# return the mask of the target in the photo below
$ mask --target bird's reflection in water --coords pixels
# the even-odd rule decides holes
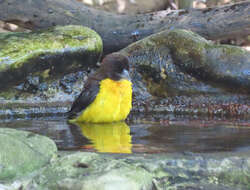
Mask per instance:
[[[115,123],[100,124],[80,123],[76,123],[81,129],[82,134],[92,142],[92,146],[99,152],[120,153],[132,153],[132,148],[130,130],[129,126],[124,122],[117,122]]]

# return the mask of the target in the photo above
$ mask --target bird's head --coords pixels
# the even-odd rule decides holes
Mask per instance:
[[[104,72],[107,77],[113,80],[118,81],[122,79],[130,80],[129,71],[129,62],[127,57],[119,53],[113,53],[106,56],[105,56],[101,64],[101,68],[102,72]]]

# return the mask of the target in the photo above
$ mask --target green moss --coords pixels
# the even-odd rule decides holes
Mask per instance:
[[[21,66],[24,61],[30,58],[38,55],[42,53],[57,51],[63,51],[69,47],[73,51],[79,48],[84,48],[84,47],[90,51],[95,51],[102,52],[102,43],[100,38],[97,33],[86,27],[78,26],[58,26],[47,30],[42,30],[37,32],[31,33],[9,33],[0,35],[0,64],[3,70],[4,66],[2,65],[11,65],[12,68],[16,68]]]
[[[4,80],[7,83],[12,83],[24,79],[29,73],[40,72],[50,69],[52,73],[63,73],[76,70],[84,65],[95,64],[98,60],[102,52],[102,41],[99,35],[95,32],[87,27],[70,25],[68,26],[59,26],[44,30],[28,33],[8,33],[0,34],[0,81]]]
[[[202,64],[204,62],[205,58],[205,53],[204,55],[205,48],[208,44],[212,44],[210,42],[198,35],[190,31],[184,30],[173,30],[175,31],[171,31],[167,37],[167,44],[175,55],[175,57],[182,59],[182,62],[188,61],[193,61],[195,60],[190,60],[190,57],[197,60]],[[178,64],[178,62],[175,63]]]
[[[23,60],[28,58],[36,54],[44,53],[44,50],[50,51],[52,50],[57,51],[61,49],[62,51],[66,48],[70,48],[72,49],[82,47],[82,45],[86,46],[86,49],[90,50],[95,50],[100,51],[102,50],[102,46],[100,37],[94,32],[90,29],[86,27],[78,26],[57,26],[57,27],[32,33],[9,33],[0,35],[0,58],[1,64],[9,64],[15,62],[15,66]]]
[[[248,52],[248,51],[240,47],[233,46],[229,45],[215,45],[207,44],[205,47],[208,51],[214,49],[214,47],[215,49],[216,47],[218,52],[219,50],[224,57],[233,56],[243,56],[247,54]]]
[[[190,31],[184,30],[174,30],[170,32],[169,33],[167,37],[167,45],[172,49],[174,54],[181,59],[182,59],[182,63],[183,62],[187,61],[187,59],[191,59],[191,62],[195,62],[197,61],[196,65],[203,64],[208,64],[207,60],[207,56],[206,52],[215,51],[223,57],[229,58],[235,56],[246,56],[248,51],[244,49],[239,47],[228,45],[216,45],[195,33]],[[200,60],[195,60],[198,59]]]

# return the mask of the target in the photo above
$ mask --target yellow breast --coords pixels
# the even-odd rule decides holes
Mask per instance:
[[[130,111],[132,107],[132,84],[130,81],[126,80],[114,81],[110,79],[105,79],[100,82],[100,87],[99,92],[96,97],[94,101],[84,110],[79,117],[75,120],[79,122],[98,123],[104,123],[125,120]]]

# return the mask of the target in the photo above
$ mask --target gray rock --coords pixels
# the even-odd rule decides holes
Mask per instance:
[[[51,140],[49,138],[28,132],[20,131],[14,129],[4,128],[0,128],[0,148],[1,146],[0,153],[0,180],[8,180],[19,177],[22,177],[48,164],[52,158],[56,156],[57,150],[55,143]]]

